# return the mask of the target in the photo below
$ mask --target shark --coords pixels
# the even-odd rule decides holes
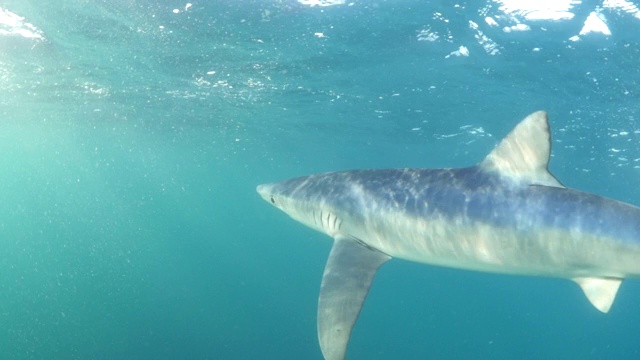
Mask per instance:
[[[258,186],[257,191],[262,198],[297,221],[334,239],[323,274],[318,301],[317,328],[320,347],[325,360],[340,360],[345,358],[351,333],[378,268],[392,257],[431,265],[476,271],[518,275],[556,277],[570,280],[579,285],[588,300],[597,310],[606,313],[610,310],[623,279],[640,277],[640,207],[566,187],[548,171],[551,149],[551,138],[547,112],[539,111],[526,116],[481,162],[469,167],[433,169],[424,168],[370,169],[316,174]]]

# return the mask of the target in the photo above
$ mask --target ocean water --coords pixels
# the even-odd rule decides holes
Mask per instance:
[[[318,172],[362,168],[467,166],[478,161],[525,115],[540,109],[549,111],[553,137],[552,171],[565,185],[640,205],[640,46],[640,13],[637,1],[555,1],[540,9],[524,8],[527,2],[503,1],[454,2],[444,1],[215,0],[186,2],[149,0],[0,0],[0,359],[322,359],[316,336],[316,304],[323,269],[332,240],[295,222],[265,203],[255,192],[255,185]],[[577,285],[565,280],[484,274],[422,265],[396,260],[381,267],[352,336],[347,357],[354,359],[640,359],[640,280],[625,281],[609,314],[601,314],[590,305]]]

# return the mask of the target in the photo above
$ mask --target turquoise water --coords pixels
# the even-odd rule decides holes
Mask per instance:
[[[0,0],[0,326],[0,359],[321,359],[316,336],[316,302],[324,264],[332,241],[298,224],[263,202],[255,192],[255,185],[316,172],[360,168],[465,166],[477,162],[526,114],[541,109],[549,111],[553,135],[552,172],[566,185],[640,205],[640,120],[638,113],[640,70],[640,23],[636,7],[630,3],[618,8],[574,2],[572,19],[533,21],[518,13],[508,15],[496,2],[461,3],[413,1],[361,1],[320,7],[289,0],[176,2],[124,0],[109,1],[75,0]],[[575,284],[557,279],[500,276],[427,266],[396,260],[381,268],[354,331],[348,353],[350,359],[633,359],[640,358],[640,281],[625,281],[609,315],[595,311]],[[611,33],[579,33],[592,10],[606,23]],[[520,22],[530,25],[529,31],[504,31]],[[488,16],[500,24],[491,27]]]

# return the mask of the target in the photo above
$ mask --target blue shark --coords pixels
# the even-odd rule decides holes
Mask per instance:
[[[264,199],[296,220],[335,239],[324,270],[318,303],[317,326],[320,348],[326,360],[339,360],[345,358],[350,335],[378,268],[393,257],[421,263],[469,270],[518,275],[558,277],[577,283],[593,306],[603,313],[609,312],[623,279],[640,277],[640,207],[565,187],[548,171],[551,143],[547,113],[539,111],[526,117],[478,164],[465,168],[360,170],[317,174],[258,186],[257,191]]]

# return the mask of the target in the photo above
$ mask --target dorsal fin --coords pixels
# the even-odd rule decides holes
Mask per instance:
[[[506,177],[510,177],[529,184],[559,187],[564,187],[548,170],[548,165],[551,147],[549,127],[546,111],[539,111],[529,115],[516,126],[479,165],[483,169],[497,172]]]

